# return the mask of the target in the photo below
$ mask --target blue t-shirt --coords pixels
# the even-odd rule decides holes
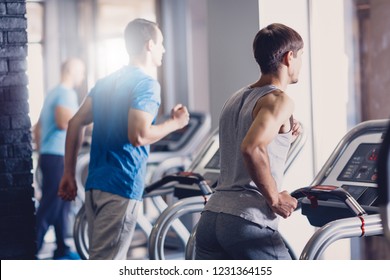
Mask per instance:
[[[149,146],[134,147],[128,140],[128,113],[130,108],[141,110],[149,113],[156,118],[160,104],[160,86],[158,82],[138,68],[130,66],[126,66],[112,74],[98,81],[89,95],[92,99],[93,123],[94,121],[88,177],[86,184],[86,190],[95,189],[111,193],[127,198],[141,200],[144,187],[144,180],[146,172],[146,165],[149,152]]]
[[[67,88],[61,85],[59,85],[51,90],[46,97],[44,103],[40,116],[41,131],[40,154],[47,154],[64,156],[65,152],[65,148],[66,130],[59,129],[56,123],[55,118],[55,110],[57,106],[66,107],[64,108],[70,109],[73,113],[77,110],[78,106],[78,102],[77,93],[72,89]]]

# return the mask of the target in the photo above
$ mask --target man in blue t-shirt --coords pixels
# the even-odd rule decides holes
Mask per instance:
[[[77,154],[83,126],[93,123],[93,130],[90,157],[89,173],[87,178],[85,203],[89,235],[89,259],[125,259],[135,230],[138,209],[143,193],[146,164],[149,152],[149,145],[159,140],[168,134],[187,125],[189,120],[189,114],[186,107],[179,104],[172,109],[170,119],[158,125],[154,124],[160,104],[160,84],[148,74],[149,70],[161,66],[162,56],[165,51],[163,44],[163,36],[156,23],[141,19],[135,19],[128,24],[125,30],[125,37],[126,47],[130,58],[129,65],[98,81],[85,100],[76,115],[71,119],[66,142],[65,169],[58,193],[64,200],[72,200],[76,197],[77,189],[75,178],[75,170]]]
[[[37,244],[37,254],[43,245],[44,237],[50,225],[54,225],[57,247],[54,253],[53,259],[66,258],[73,258],[70,248],[65,242],[66,235],[68,231],[68,216],[70,207],[70,203],[62,200],[57,196],[57,192],[64,168],[65,141],[68,122],[78,109],[78,96],[74,89],[82,84],[84,77],[84,64],[79,59],[73,58],[63,62],[61,69],[61,82],[47,94],[38,122],[34,129],[35,143],[40,155],[39,158],[39,166],[42,173],[42,194],[36,216]]]

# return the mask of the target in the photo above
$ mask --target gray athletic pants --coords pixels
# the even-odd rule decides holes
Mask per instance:
[[[89,259],[111,260],[118,259],[125,260],[135,230],[140,201],[128,199],[120,196],[98,190],[90,190],[86,192],[85,202],[85,206],[88,225],[89,245]]]
[[[291,259],[287,249],[279,232],[267,227],[263,227],[239,217],[233,215],[222,213],[217,213],[209,211],[204,211],[197,226],[196,237],[196,254],[195,258],[199,260],[223,260],[227,259],[248,260],[272,260],[283,259],[287,260]]]

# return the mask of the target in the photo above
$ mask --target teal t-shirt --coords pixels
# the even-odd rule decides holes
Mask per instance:
[[[130,108],[141,110],[149,113],[156,118],[160,104],[160,86],[158,82],[137,67],[127,66],[98,81],[88,96],[92,97],[93,129],[88,177],[86,184],[86,190],[95,189],[111,193],[127,198],[141,200],[144,187],[144,180],[146,172],[146,165],[149,152],[149,146],[134,147],[128,140],[128,113]]]
[[[46,97],[41,112],[39,121],[41,125],[41,131],[40,154],[47,154],[64,156],[65,152],[65,148],[66,130],[62,130],[57,127],[55,119],[55,110],[57,106],[64,107],[70,109],[73,113],[77,111],[78,106],[78,102],[77,93],[72,89],[67,88],[62,85],[58,85],[58,86],[51,90]]]

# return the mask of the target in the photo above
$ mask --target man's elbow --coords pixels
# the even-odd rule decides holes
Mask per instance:
[[[60,130],[67,130],[69,125],[69,123],[64,121],[62,122],[57,122],[57,128]]]
[[[244,143],[243,141],[240,147],[241,154],[246,158],[252,154],[254,149],[254,147],[250,145],[244,141]]]
[[[143,142],[141,140],[137,139],[130,139],[130,142],[132,146],[137,147],[143,146]]]
[[[265,153],[266,147],[266,146],[251,145],[248,143],[243,142],[240,147],[240,150],[242,155],[245,160],[249,160],[253,158],[253,157],[257,157],[262,154]]]
[[[129,142],[130,142],[132,146],[137,147],[143,146],[146,145],[146,142],[144,138],[140,135],[128,135]]]
[[[78,120],[75,116],[73,117],[67,122],[66,123],[63,127],[65,127],[64,129],[70,130],[71,129],[77,129],[82,127],[83,125],[79,119]]]

